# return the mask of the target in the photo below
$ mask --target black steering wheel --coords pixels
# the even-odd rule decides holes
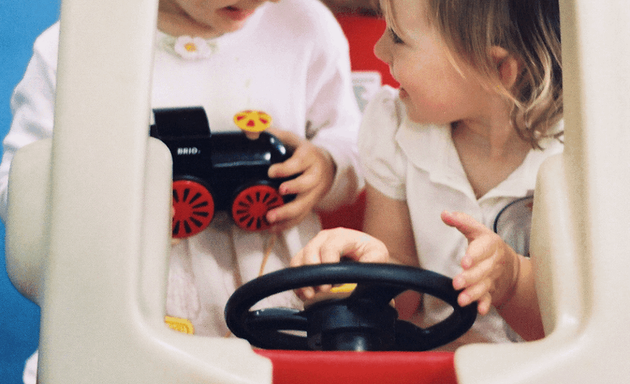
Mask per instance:
[[[246,339],[255,347],[266,349],[305,350],[426,351],[451,342],[466,332],[476,320],[477,303],[461,308],[457,303],[458,292],[452,289],[452,279],[431,271],[401,265],[347,262],[336,264],[325,264],[290,268],[267,274],[245,284],[235,291],[228,301],[225,310],[225,316],[228,327],[235,336]],[[426,328],[422,328],[398,319],[397,311],[390,305],[391,300],[406,290],[412,290],[439,298],[453,307],[453,311],[445,320]],[[316,302],[302,311],[286,308],[272,308],[250,311],[251,307],[261,300],[274,294],[303,287],[345,283],[358,283],[356,287],[349,296]]]

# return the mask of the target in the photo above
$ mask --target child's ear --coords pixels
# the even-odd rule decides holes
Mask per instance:
[[[520,72],[520,65],[519,60],[505,49],[499,46],[492,46],[489,53],[497,69],[498,80],[500,81],[505,89],[509,90],[513,87],[517,80]]]

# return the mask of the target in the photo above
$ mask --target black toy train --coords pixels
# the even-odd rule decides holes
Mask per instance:
[[[273,135],[262,131],[256,140],[249,139],[241,131],[211,133],[206,114],[202,107],[189,107],[187,108],[154,109],[155,124],[151,126],[151,136],[159,139],[167,145],[173,157],[173,237],[178,238],[188,237],[199,233],[209,225],[216,211],[229,211],[236,225],[246,230],[254,231],[267,229],[269,225],[265,217],[267,211],[288,202],[295,195],[281,196],[278,191],[279,184],[288,179],[269,179],[268,170],[272,164],[283,162],[291,156],[291,151]]]

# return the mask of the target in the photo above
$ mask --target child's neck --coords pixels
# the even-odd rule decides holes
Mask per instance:
[[[520,138],[510,123],[486,126],[469,124],[465,122],[453,123],[452,138],[465,172],[476,197],[480,198],[503,181],[521,165],[531,148],[529,144]]]
[[[158,29],[163,32],[174,37],[185,36],[200,37],[205,39],[214,38],[220,36],[220,33],[212,28],[199,23],[184,14],[175,13],[159,10],[158,13]]]

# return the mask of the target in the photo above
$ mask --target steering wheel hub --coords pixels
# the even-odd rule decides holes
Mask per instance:
[[[395,325],[398,315],[394,308],[386,304],[375,303],[369,300],[356,300],[348,298],[327,300],[316,303],[307,308],[304,313],[309,323],[307,338],[309,348],[313,350],[389,350],[395,343]]]

